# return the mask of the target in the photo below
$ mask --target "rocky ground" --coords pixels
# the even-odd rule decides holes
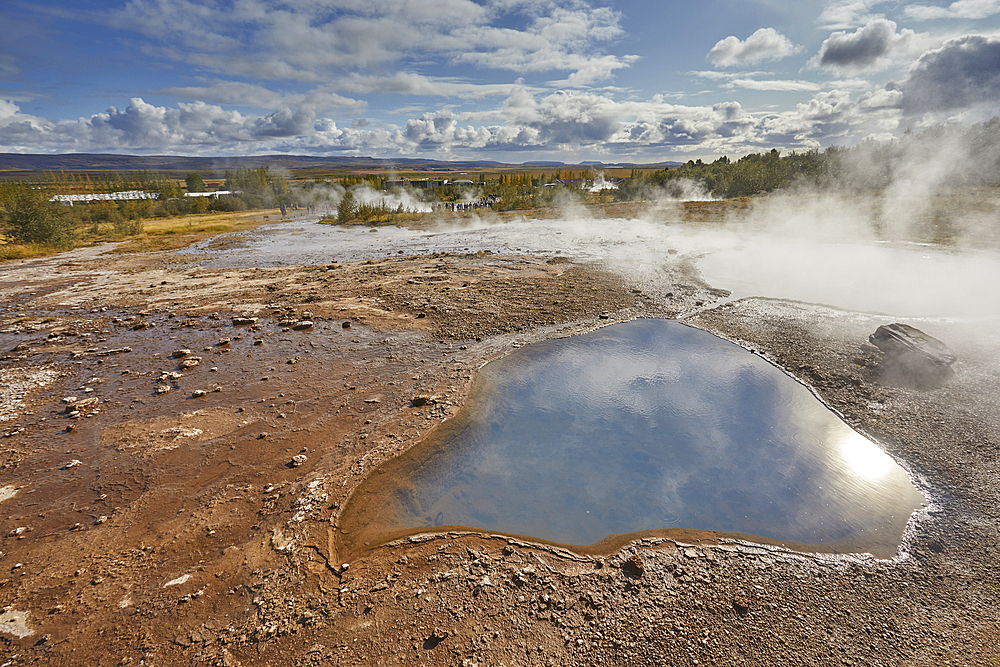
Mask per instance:
[[[651,296],[614,273],[566,260],[472,254],[402,257],[348,264],[241,270],[205,270],[194,256],[160,254],[108,257],[98,248],[0,267],[0,664],[105,665],[475,665],[830,664],[881,665],[1000,664],[997,447],[1000,442],[1000,380],[995,343],[943,322],[934,332],[960,354],[953,377],[940,386],[916,389],[887,380],[861,345],[883,319],[801,304],[753,298],[711,307],[722,294],[701,283],[681,257],[664,269],[670,288]],[[891,560],[794,552],[695,532],[638,540],[606,555],[589,556],[492,534],[449,533],[416,537],[362,554],[342,553],[337,537],[338,514],[353,489],[381,462],[410,447],[459,408],[479,366],[527,343],[640,316],[679,316],[766,356],[809,385],[850,423],[873,436],[912,473],[933,504],[913,519],[901,554]]]

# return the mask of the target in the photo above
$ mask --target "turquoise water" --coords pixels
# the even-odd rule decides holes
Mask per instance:
[[[850,428],[800,384],[763,359],[710,334],[670,320],[636,320],[579,336],[529,345],[483,368],[463,413],[363,485],[345,511],[345,526],[364,524],[365,535],[437,526],[467,526],[575,545],[590,545],[614,534],[679,527],[738,533],[803,544],[850,543],[873,553],[895,552],[909,515],[925,501],[903,470],[873,443]]]

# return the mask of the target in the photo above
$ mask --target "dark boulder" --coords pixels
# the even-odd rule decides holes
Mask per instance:
[[[958,359],[954,352],[942,342],[909,325],[898,323],[880,326],[869,338],[869,342],[877,348],[882,356],[879,366],[883,379],[892,383],[921,388],[926,388],[940,385],[952,375],[951,365]]]

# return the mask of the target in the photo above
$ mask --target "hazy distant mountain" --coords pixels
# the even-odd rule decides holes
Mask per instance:
[[[48,170],[85,171],[122,171],[141,170],[166,171],[225,170],[239,167],[254,168],[262,166],[281,167],[292,169],[323,168],[340,168],[356,170],[398,168],[414,170],[538,167],[553,167],[572,166],[560,161],[534,161],[517,165],[491,161],[445,161],[415,158],[327,157],[291,155],[276,155],[233,157],[148,156],[102,154],[30,154],[0,153],[0,169],[36,171]],[[681,164],[672,162],[655,164],[616,164],[615,167],[660,167]],[[587,161],[579,165],[601,165],[601,162]]]
[[[503,165],[494,161],[472,161],[452,162],[424,159],[404,158],[384,159],[365,157],[324,157],[285,155],[276,155],[233,157],[151,156],[116,155],[110,154],[19,154],[5,153],[0,155],[0,168],[30,170],[104,170],[125,171],[142,169],[157,170],[207,170],[243,167],[277,166],[295,169],[313,168],[383,169],[395,166],[409,169],[497,167]]]

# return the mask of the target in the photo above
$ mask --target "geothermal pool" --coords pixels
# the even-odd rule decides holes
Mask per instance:
[[[664,264],[686,257],[695,263],[709,285],[732,291],[733,297],[756,296],[801,300],[861,312],[882,313],[900,317],[955,317],[989,320],[1000,318],[1000,300],[981,297],[1000,291],[1000,257],[994,252],[955,251],[912,244],[887,244],[866,240],[833,242],[789,234],[774,234],[646,220],[572,218],[489,223],[443,225],[432,231],[387,227],[337,227],[306,220],[261,228],[232,237],[239,243],[214,247],[210,240],[179,252],[200,255],[204,266],[218,268],[342,262],[389,256],[487,250],[496,254],[563,255],[579,261],[594,261],[621,272],[650,294],[657,295],[665,286]]]
[[[712,335],[671,320],[640,320],[609,326],[584,335],[532,344],[484,367],[462,412],[404,455],[381,466],[353,495],[340,519],[344,542],[351,550],[379,544],[403,535],[455,525],[524,536],[568,545],[592,545],[616,534],[683,529],[711,530],[838,552],[868,552],[884,557],[895,555],[910,514],[925,501],[902,468],[818,401],[809,390],[760,357]]]

